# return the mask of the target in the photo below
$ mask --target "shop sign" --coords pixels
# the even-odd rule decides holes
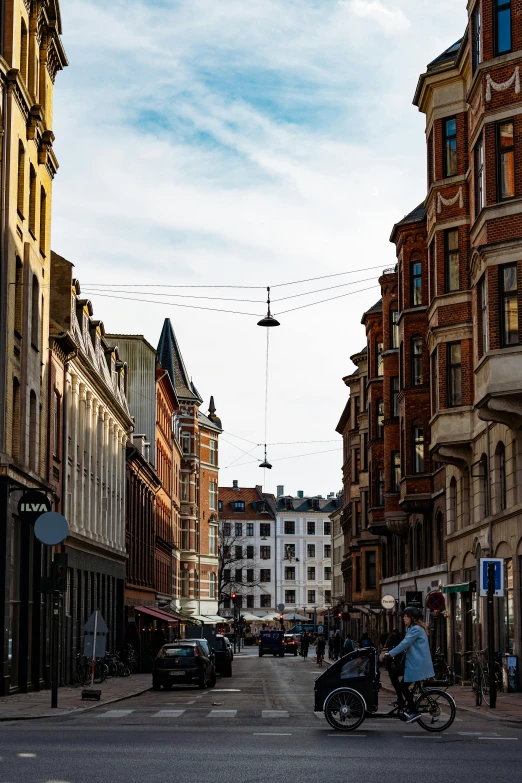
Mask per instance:
[[[39,516],[44,513],[51,511],[52,506],[51,502],[45,493],[34,490],[30,490],[22,495],[18,502],[18,513],[22,522],[35,523]]]
[[[406,594],[406,607],[415,607],[419,609],[423,607],[423,595],[422,591],[407,591]]]
[[[382,607],[386,610],[390,610],[395,608],[396,601],[394,596],[389,594],[382,596],[381,603]]]

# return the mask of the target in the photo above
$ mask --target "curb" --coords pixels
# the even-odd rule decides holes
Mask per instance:
[[[121,694],[100,702],[96,702],[84,707],[63,708],[63,711],[51,712],[47,712],[36,715],[29,715],[6,717],[0,715],[0,722],[24,721],[35,720],[52,717],[61,717],[73,714],[79,714],[102,706],[138,696],[152,689],[150,685],[149,686],[140,688],[130,693]]]
[[[488,712],[483,712],[476,708],[463,706],[457,703],[457,710],[466,712],[474,715],[478,717],[482,717],[494,721],[518,725],[522,724],[522,719],[501,716]],[[383,685],[381,685],[381,690],[385,691],[392,694],[396,694],[394,690]]]

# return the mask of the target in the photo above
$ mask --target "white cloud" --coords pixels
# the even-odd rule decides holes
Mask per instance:
[[[403,31],[409,29],[411,24],[404,12],[399,8],[386,8],[384,4],[379,0],[349,0],[349,2],[343,1],[340,5],[346,5],[356,15],[363,18],[367,18],[375,21],[387,31]]]

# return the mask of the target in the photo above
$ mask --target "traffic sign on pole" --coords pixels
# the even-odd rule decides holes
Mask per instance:
[[[493,563],[494,569],[494,597],[504,597],[504,562],[502,558],[480,558],[480,596],[484,597],[488,595],[488,565]]]

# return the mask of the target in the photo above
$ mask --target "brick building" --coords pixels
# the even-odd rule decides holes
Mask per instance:
[[[53,489],[49,481],[47,413],[49,399],[55,393],[50,385],[48,337],[52,184],[58,165],[53,146],[52,97],[56,75],[67,63],[61,40],[61,18],[57,0],[5,0],[0,9],[0,88],[3,108],[0,123],[2,138],[0,185],[4,203],[0,240],[2,248],[0,256],[0,450],[0,579],[3,598],[0,604],[0,694],[37,689],[48,682],[47,603],[38,591],[40,575],[45,574],[48,564],[30,526],[21,524],[17,514],[17,502],[25,488],[39,489],[53,498]]]
[[[495,622],[496,650],[520,656],[522,645],[522,482],[521,415],[522,265],[520,254],[522,231],[522,108],[519,73],[522,55],[522,9],[517,1],[476,0],[468,3],[469,23],[463,37],[433,61],[419,79],[414,102],[426,116],[428,194],[422,204],[395,225],[391,237],[397,251],[397,266],[382,273],[380,302],[363,316],[367,336],[368,380],[359,387],[356,372],[347,377],[351,397],[338,427],[345,442],[344,472],[345,580],[347,605],[353,608],[353,509],[361,495],[361,476],[352,463],[368,416],[368,486],[371,499],[367,517],[362,511],[362,528],[379,538],[380,558],[379,577],[380,593],[394,595],[398,610],[412,591],[421,592],[423,604],[429,591],[440,588],[446,593],[447,610],[443,619],[430,617],[432,642],[445,646],[458,677],[468,677],[460,652],[485,645],[487,628],[484,603],[475,591],[479,560],[484,556],[498,556],[504,561],[505,596],[496,602]],[[375,630],[395,622],[397,617],[380,614]]]

